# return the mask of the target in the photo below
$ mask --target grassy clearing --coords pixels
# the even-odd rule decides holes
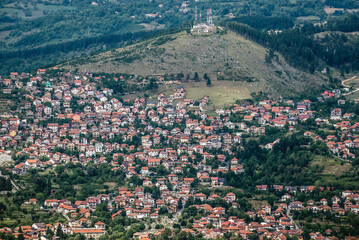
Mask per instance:
[[[114,190],[117,184],[118,183],[112,182],[104,182],[104,186],[105,185],[109,187],[109,190]]]
[[[249,201],[254,209],[256,210],[260,210],[262,205],[268,205],[268,202],[264,200],[256,200],[253,199],[249,200]]]
[[[357,101],[359,101],[359,91],[356,92],[345,96],[346,98],[347,99]]]
[[[44,171],[39,171],[38,174],[41,175],[47,175],[51,173],[51,172],[55,172],[51,169],[47,169]]]
[[[223,106],[234,103],[236,99],[251,99],[250,93],[257,90],[253,85],[253,88],[242,82],[226,81],[212,81],[212,84],[209,88],[204,81],[201,82],[188,82],[181,84],[187,92],[185,98],[195,100],[199,100],[205,96],[209,96],[210,101],[207,109],[216,106],[216,107]],[[173,90],[179,85],[174,85],[176,86],[163,87],[163,93],[168,96],[174,92]]]
[[[318,156],[311,162],[311,166],[313,166],[317,165],[323,168],[322,174],[330,176],[331,175],[335,177],[336,176],[341,176],[351,168],[351,165],[348,163],[343,163],[343,161],[339,159],[330,157]]]
[[[188,88],[187,94],[187,98],[196,99],[200,98],[206,95],[208,95],[210,99],[210,105],[220,106],[227,105],[231,103],[234,103],[236,99],[247,99],[251,98],[250,91],[247,86],[246,88],[244,83],[239,82],[221,81],[215,81],[211,87],[207,87],[204,83],[199,84],[195,84],[192,88]]]
[[[191,81],[189,82],[184,82],[180,84],[163,85],[159,85],[158,89],[154,91],[148,91],[134,94],[126,95],[126,99],[133,100],[139,96],[146,94],[153,100],[157,99],[157,94],[162,93],[168,97],[175,92],[178,86],[182,86],[186,89],[186,94],[185,99],[191,99],[197,101],[205,96],[209,96],[210,101],[206,107],[204,107],[204,110],[212,111],[215,108],[227,106],[234,103],[238,98],[239,100],[246,99],[250,99],[252,98],[250,94],[252,92],[257,92],[261,89],[255,84],[250,84],[245,82],[235,81],[216,80],[212,80],[212,84],[209,88],[204,80],[198,82]],[[176,104],[179,100],[175,100],[174,103]]]
[[[316,181],[315,185],[322,186],[326,184],[332,185],[333,184],[345,186],[352,185],[359,185],[359,179],[358,179],[347,174],[350,173],[352,166],[350,163],[343,162],[342,160],[336,158],[330,157],[317,156],[311,163],[310,167],[318,167],[323,170],[319,173],[320,179]]]
[[[12,202],[13,196],[8,197],[5,195],[0,195],[0,202],[6,203],[6,200],[4,199],[8,198],[9,202]]]
[[[307,16],[297,17],[297,22],[305,22],[309,21],[314,22],[320,21],[320,18],[316,16],[312,15],[313,16]]]
[[[332,14],[336,11],[343,11],[354,12],[358,12],[359,10],[359,9],[352,9],[336,8],[328,6],[326,6],[325,5],[324,10],[327,14]]]
[[[17,220],[11,219],[7,219],[3,221],[2,220],[2,224],[5,226],[12,226],[16,224],[17,222]]]

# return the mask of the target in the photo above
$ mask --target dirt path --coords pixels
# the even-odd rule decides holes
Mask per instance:
[[[346,82],[354,80],[358,77],[356,76],[354,76],[348,79],[342,80],[342,85],[345,87],[349,88],[352,86],[347,85]],[[347,93],[344,93],[341,95],[346,96],[352,94],[359,91],[359,88],[355,88],[354,90]]]
[[[357,76],[354,76],[348,79],[342,80],[342,85],[345,87],[349,87],[351,86],[344,84],[347,82],[355,79]]]

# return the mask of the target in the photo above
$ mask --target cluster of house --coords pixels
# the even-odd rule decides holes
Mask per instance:
[[[220,115],[230,115],[233,113],[246,113],[243,118],[243,122],[250,122],[254,121],[258,122],[261,126],[269,125],[275,127],[282,128],[287,125],[293,126],[297,124],[299,120],[304,121],[310,118],[314,117],[314,113],[310,109],[311,101],[307,100],[295,103],[294,101],[290,100],[283,101],[281,102],[269,100],[261,101],[257,104],[253,105],[235,106],[230,109],[224,110],[219,108],[216,112]],[[248,131],[245,125],[241,127],[244,130]]]
[[[321,138],[322,137],[316,135],[311,132],[305,132],[304,135],[312,138],[316,141],[320,141],[324,142],[327,146],[330,152],[339,157],[346,159],[350,159],[355,158],[354,154],[349,151],[354,148],[359,148],[359,138],[354,134],[359,131],[359,122],[351,123],[350,119],[355,115],[351,113],[347,113],[343,114],[341,108],[334,108],[331,112],[330,119],[332,122],[329,121],[329,119],[318,118],[315,120],[317,125],[322,126],[333,126],[340,131],[340,136],[336,136],[335,132],[337,132],[333,130],[329,130],[334,134],[327,135],[325,139]],[[345,100],[341,99],[337,101],[338,106],[345,104]]]
[[[82,227],[87,224],[87,225],[91,224],[89,220],[85,218],[82,218],[76,221],[72,220],[67,223],[67,224],[59,222],[53,225],[51,224],[39,223],[35,223],[31,225],[26,226],[22,226],[14,228],[13,230],[9,228],[4,228],[0,230],[0,232],[4,233],[8,235],[12,235],[18,238],[20,234],[26,239],[33,239],[44,240],[49,238],[47,236],[49,231],[55,233],[60,230],[65,234],[73,235],[74,234],[80,234],[84,235],[87,239],[98,239],[103,236],[107,233],[106,228],[106,224],[101,222],[95,223],[93,227],[86,228]]]
[[[324,198],[317,202],[309,199],[305,205],[303,202],[297,201],[292,202],[289,206],[290,210],[296,210],[300,211],[302,210],[309,209],[314,212],[323,211],[329,211],[338,215],[344,215],[348,212],[359,213],[359,192],[355,192],[348,190],[342,192],[342,197],[335,196],[330,199],[330,201]],[[265,185],[257,185],[256,189],[260,191],[267,191],[271,189],[274,191],[284,191],[288,192],[281,197],[280,202],[285,202],[294,200],[294,195],[298,192],[306,193],[316,191],[314,190],[323,191],[325,190],[330,191],[334,189],[329,187],[325,188],[324,187],[308,186],[294,186],[272,185],[271,186]],[[286,208],[283,204],[281,207]]]
[[[229,152],[232,143],[240,143],[240,134],[215,134],[217,130],[224,124],[231,125],[228,119],[223,120],[219,118],[208,117],[200,108],[195,113],[199,119],[190,119],[186,107],[194,104],[193,100],[184,98],[186,92],[183,87],[178,87],[170,97],[159,94],[156,101],[147,101],[143,98],[135,99],[132,103],[125,101],[125,104],[116,99],[111,97],[113,92],[111,89],[96,90],[95,85],[85,82],[87,78],[65,74],[57,79],[45,80],[44,74],[40,74],[30,79],[29,82],[35,81],[37,84],[27,84],[25,88],[28,92],[24,105],[18,108],[24,115],[19,116],[13,113],[8,119],[1,122],[1,131],[0,145],[3,149],[16,148],[15,157],[27,156],[26,160],[16,165],[12,171],[17,174],[25,174],[29,168],[44,168],[71,161],[85,164],[91,161],[101,164],[105,159],[101,156],[112,153],[114,158],[111,163],[115,168],[119,167],[117,161],[118,157],[123,157],[125,161],[122,165],[131,176],[135,157],[147,162],[149,167],[155,167],[160,164],[170,167],[179,161],[183,167],[188,165],[188,158],[194,158],[196,153],[202,155],[203,161],[215,157],[204,151],[205,148],[226,148]],[[117,153],[126,149],[130,151],[136,148],[133,144],[133,139],[141,136],[141,145],[134,154],[126,155]],[[186,128],[182,130],[176,126],[168,130],[171,126],[182,122],[183,119],[186,123]],[[243,171],[241,165],[232,162],[233,170],[239,172]],[[179,149],[165,148],[165,144],[179,143]],[[205,106],[210,99],[205,96],[200,101],[199,106]],[[11,83],[16,82],[15,86],[22,82],[18,81],[17,75],[12,75]],[[143,129],[135,127],[136,120],[147,126]],[[215,169],[212,171],[230,171],[229,167],[227,166],[222,169]],[[44,86],[44,93],[38,90],[38,84]],[[172,104],[175,99],[183,100],[176,104]],[[206,120],[211,120],[211,125],[206,125]],[[218,156],[223,163],[224,156]],[[156,123],[159,127],[154,127],[152,123]],[[122,144],[118,141],[121,137]],[[28,121],[29,117],[34,121]]]
[[[285,239],[289,236],[297,236],[302,239],[302,230],[289,218],[287,210],[292,211],[299,211],[310,208],[313,212],[324,211],[330,211],[338,215],[344,215],[348,210],[358,214],[359,208],[359,193],[347,190],[342,192],[341,197],[334,196],[330,200],[322,199],[318,202],[310,200],[305,203],[294,201],[296,191],[311,192],[315,190],[315,186],[285,187],[278,185],[258,185],[257,189],[263,191],[272,188],[276,191],[286,190],[276,206],[275,210],[269,205],[263,205],[254,212],[245,212],[253,220],[249,222],[242,219],[229,215],[225,207],[212,207],[209,203],[218,199],[224,200],[233,208],[240,208],[235,194],[230,192],[222,197],[216,194],[206,195],[202,193],[195,193],[189,190],[177,191],[170,191],[166,188],[162,189],[160,198],[154,199],[151,194],[145,192],[143,187],[136,187],[132,191],[125,187],[119,187],[116,195],[103,194],[87,198],[85,201],[76,201],[72,203],[66,199],[46,199],[43,204],[34,199],[27,200],[24,204],[41,204],[48,210],[62,214],[67,217],[67,223],[58,223],[54,225],[42,223],[35,223],[31,226],[22,226],[12,230],[8,228],[7,232],[16,235],[23,234],[26,239],[38,239],[39,235],[45,236],[48,230],[56,231],[59,226],[65,234],[82,234],[89,238],[97,239],[106,234],[106,224],[101,222],[91,223],[92,214],[98,204],[106,203],[110,211],[120,208],[121,210],[111,215],[113,219],[124,213],[129,217],[140,220],[147,219],[159,221],[161,217],[159,210],[165,206],[171,213],[176,213],[180,197],[184,204],[190,197],[201,200],[204,204],[196,205],[190,205],[189,207],[201,212],[202,218],[194,219],[191,228],[186,228],[182,230],[192,234],[200,234],[207,239],[214,239],[223,237],[225,233],[233,233],[246,239],[252,234],[256,233],[263,237],[275,239]],[[338,239],[330,236],[331,230],[327,229],[325,237],[318,233],[311,233],[311,239]],[[160,234],[162,230],[157,230],[154,232],[140,232],[133,235],[139,238],[156,234]],[[339,206],[344,205],[344,210]],[[170,175],[166,179],[170,180]],[[357,205],[352,204],[357,201]]]
[[[294,130],[294,125],[298,124],[298,121],[305,121],[310,118],[314,118],[314,112],[310,110],[311,103],[310,99],[295,103],[291,100],[281,102],[282,106],[278,106],[278,102],[268,100],[266,101],[260,101],[258,105],[238,106],[225,110],[219,108],[216,112],[220,115],[230,115],[237,112],[243,112],[247,114],[243,118],[243,122],[235,124],[228,122],[224,123],[232,129],[236,128],[251,133],[264,134],[265,130],[264,127],[258,127],[254,126],[248,127],[246,125],[256,122],[263,126],[270,126],[280,128],[287,126],[289,130]],[[335,134],[329,135],[324,139],[310,132],[305,132],[304,135],[312,138],[316,141],[321,141],[325,142],[330,152],[331,152],[337,156],[346,159],[351,159],[356,156],[350,152],[350,149],[359,147],[359,137],[353,134],[359,130],[359,123],[351,124],[350,119],[355,115],[352,113],[343,113],[339,105],[343,105],[347,102],[342,99],[338,99],[337,102],[338,107],[332,110],[330,116],[327,118],[316,118],[315,121],[318,126],[333,126],[341,131],[340,137],[336,137]],[[278,139],[261,147],[271,149],[280,140]],[[333,90],[334,92],[331,97],[336,97],[340,96],[340,91]],[[324,96],[327,96],[328,91],[324,91]]]
[[[303,230],[296,229],[293,223],[285,214],[285,208],[280,207],[272,212],[270,205],[263,205],[257,212],[247,212],[246,214],[250,216],[252,222],[247,222],[243,219],[232,216],[227,217],[225,213],[225,209],[221,207],[212,208],[209,204],[203,204],[201,205],[193,205],[196,209],[205,211],[206,216],[194,221],[192,231],[194,230],[202,234],[205,238],[212,239],[223,237],[225,233],[230,233],[241,236],[243,239],[247,239],[251,235],[258,233],[261,238],[264,237],[276,239],[286,239],[286,235],[295,236],[300,236]],[[257,218],[262,220],[260,222],[254,220]],[[232,207],[239,207],[235,203]],[[213,195],[208,198],[213,198]]]
[[[136,187],[133,191],[121,186],[116,197],[104,194],[73,203],[67,200],[47,199],[42,205],[69,218],[67,223],[59,223],[55,226],[46,225],[26,226],[21,229],[27,239],[40,234],[48,228],[55,230],[59,225],[67,234],[82,233],[87,237],[96,239],[106,234],[106,226],[99,222],[90,227],[91,223],[88,219],[98,204],[106,202],[110,210],[117,208],[123,209],[112,215],[113,219],[124,211],[129,218],[159,220],[161,207],[173,214],[178,213],[180,201],[183,206],[190,196],[205,202],[221,198],[235,208],[239,208],[235,194],[231,193],[221,197],[215,194],[208,196],[194,191],[193,184],[197,179],[204,184],[213,188],[227,185],[218,173],[226,173],[232,171],[238,175],[245,171],[240,161],[233,156],[233,146],[240,146],[242,141],[241,134],[246,133],[256,135],[265,134],[265,126],[282,128],[288,124],[290,129],[299,122],[314,117],[314,113],[310,110],[311,102],[307,100],[295,103],[290,100],[279,103],[271,100],[262,101],[255,105],[235,105],[228,109],[216,109],[218,117],[210,117],[202,109],[210,99],[204,95],[196,109],[194,100],[185,98],[186,92],[183,87],[177,87],[169,98],[160,93],[155,100],[148,101],[144,98],[120,101],[113,96],[114,90],[106,88],[99,89],[89,73],[84,74],[58,73],[56,77],[47,75],[46,70],[40,69],[36,76],[12,73],[10,79],[1,79],[3,85],[10,90],[3,93],[12,94],[12,89],[21,88],[26,90],[25,100],[16,113],[10,112],[3,114],[8,119],[1,122],[0,148],[4,149],[14,149],[16,159],[25,156],[26,160],[17,164],[12,170],[14,174],[25,174],[30,168],[45,169],[69,162],[85,164],[92,162],[98,164],[110,162],[113,172],[120,168],[124,170],[127,178],[137,175],[142,179],[142,187]],[[208,214],[204,217],[194,221],[193,228],[184,230],[194,234],[200,233],[206,238],[218,238],[227,232],[236,233],[246,238],[255,231],[262,236],[285,239],[285,235],[300,235],[301,231],[286,214],[287,205],[282,203],[280,207],[272,212],[271,207],[266,205],[256,212],[247,212],[252,218],[261,217],[264,221],[247,223],[242,219],[226,215],[226,209],[205,204],[191,206]],[[356,130],[359,124],[351,126],[349,121],[337,122],[335,126],[342,129],[351,140],[346,140],[341,144],[328,136],[325,141],[332,152],[345,153],[341,156],[353,157],[349,151],[350,147],[356,147],[356,140],[349,133]],[[357,213],[357,204],[349,206],[349,202],[358,200],[356,194],[351,194],[352,198],[346,198],[344,212],[349,210]],[[196,178],[179,177],[189,165],[196,169]],[[157,198],[143,190],[147,187],[158,186],[161,196]],[[170,173],[166,176],[156,178],[156,168],[161,165]],[[243,122],[231,122],[231,116],[237,113],[243,114]],[[342,115],[339,108],[334,110],[332,121],[341,119]],[[296,187],[275,186],[272,187],[293,192]],[[210,149],[221,149],[225,154],[210,154]],[[215,158],[220,164],[212,166],[205,163]],[[145,166],[140,169],[136,168],[136,161],[142,161]],[[331,210],[341,215],[341,210],[332,204]],[[259,185],[257,190],[268,190],[268,185]],[[271,149],[278,140],[262,147]],[[300,209],[300,204],[295,202],[289,207]],[[323,203],[317,210],[327,209],[328,205]],[[36,199],[30,199],[28,204],[39,204]],[[316,205],[307,203],[314,210]],[[101,80],[106,77],[96,77],[95,80]],[[317,124],[325,122],[316,120]],[[227,128],[230,131],[219,131]],[[189,112],[188,107],[195,110]],[[168,188],[170,182],[172,189]]]
[[[19,164],[14,168],[14,172],[20,174],[26,173],[27,169],[32,167],[36,168],[50,165],[54,166],[62,162],[80,162],[85,164],[89,161],[102,162],[101,155],[121,151],[125,149],[131,150],[136,147],[130,144],[135,136],[141,136],[142,148],[132,156],[148,161],[150,167],[162,164],[169,166],[179,160],[185,165],[188,161],[187,156],[194,157],[193,153],[200,153],[204,162],[213,156],[205,152],[205,149],[220,148],[229,152],[233,143],[240,143],[243,132],[254,134],[264,134],[266,125],[282,128],[287,125],[292,129],[294,125],[301,121],[314,117],[314,113],[310,109],[311,102],[307,100],[295,103],[290,100],[284,102],[284,107],[274,100],[261,101],[256,105],[234,106],[228,110],[216,109],[218,117],[208,117],[201,107],[194,111],[198,119],[190,119],[187,108],[194,105],[194,100],[185,98],[186,90],[182,87],[178,87],[170,97],[159,94],[156,101],[147,101],[143,98],[136,99],[132,102],[122,102],[112,96],[114,90],[106,88],[102,90],[98,90],[95,83],[88,81],[89,76],[83,75],[63,74],[55,78],[47,79],[45,70],[40,69],[37,75],[30,78],[25,87],[21,80],[29,75],[12,73],[10,79],[3,79],[3,84],[10,88],[23,87],[28,91],[24,105],[19,110],[24,113],[21,118],[15,114],[6,121],[2,121],[1,128],[0,148],[17,148],[16,156],[24,155],[29,156],[28,160]],[[329,136],[326,140],[329,149],[334,153],[340,154],[344,157],[353,158],[350,148],[356,146],[357,139],[335,142]],[[347,137],[351,137],[350,130],[355,131],[359,124],[351,126],[349,121],[343,121],[335,125],[343,130]],[[231,121],[230,116],[234,113],[243,113],[243,122],[235,123]],[[340,119],[342,114],[340,108],[335,108],[332,113],[331,119]],[[164,144],[180,143],[178,149],[158,148]],[[185,119],[185,129],[174,127],[169,131],[168,128],[183,121]],[[230,133],[215,134],[218,130],[224,127],[234,131]],[[55,151],[60,148],[79,153],[77,154],[68,154]],[[205,97],[200,100],[200,107],[208,103],[209,98]],[[144,129],[135,127],[136,120],[145,125]],[[46,156],[50,160],[43,162],[37,160],[42,156]],[[262,147],[271,149],[277,140]],[[42,120],[46,120],[47,124],[37,124]],[[20,147],[22,142],[27,143],[25,148]],[[233,170],[242,171],[240,165]],[[43,91],[39,91],[39,85],[44,87]],[[122,144],[118,142],[118,135],[122,140]],[[258,122],[261,126],[255,126],[254,121]],[[114,154],[114,161],[119,156]],[[34,121],[26,120],[33,117]],[[179,100],[175,105],[173,100]],[[116,161],[112,163],[116,168]],[[222,171],[229,171],[228,167]],[[102,80],[101,76],[95,79]],[[326,121],[317,121],[321,124]],[[343,99],[337,104],[342,104]]]

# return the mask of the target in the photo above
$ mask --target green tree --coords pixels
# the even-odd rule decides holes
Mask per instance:
[[[206,82],[207,86],[211,86],[211,81],[210,77],[206,74],[208,73],[205,73],[203,78],[205,78],[203,79],[207,81]]]
[[[200,80],[199,77],[198,72],[195,72],[194,77],[194,81],[198,82]]]

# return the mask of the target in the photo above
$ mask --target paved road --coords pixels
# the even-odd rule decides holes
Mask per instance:
[[[12,185],[16,190],[20,190],[20,188],[14,183],[12,179],[10,179],[10,181]]]
[[[292,202],[291,202],[288,207],[287,210],[286,214],[287,216],[291,221],[294,225],[295,227],[295,229],[299,229],[298,225],[297,225],[293,219],[292,214],[291,216],[290,211],[292,204]]]
[[[8,175],[2,175],[0,171],[0,177],[3,177],[7,179],[10,179],[10,181],[13,187],[13,190],[11,191],[2,191],[2,194],[7,194],[5,193],[10,192],[14,193],[18,190],[20,190],[20,189],[13,181]]]

